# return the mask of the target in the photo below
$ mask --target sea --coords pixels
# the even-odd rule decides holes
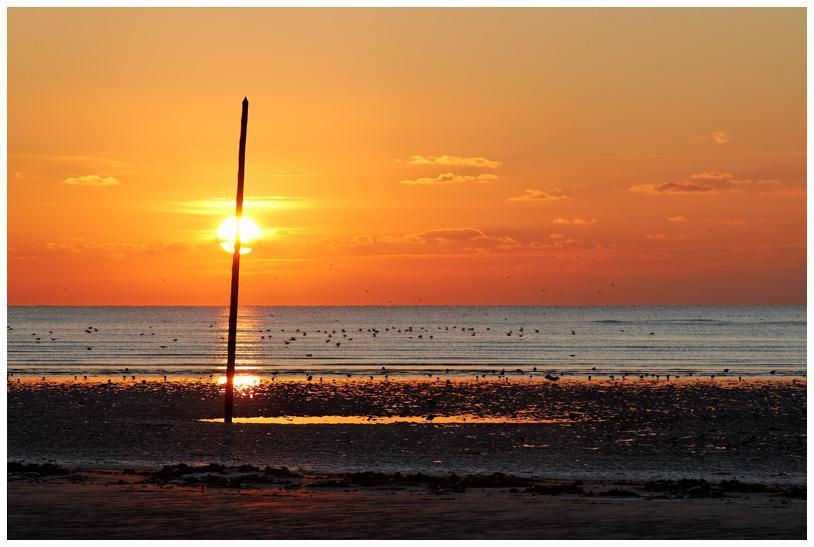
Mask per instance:
[[[371,307],[246,307],[240,308],[237,339],[238,372],[259,376],[382,377],[479,377],[590,376],[594,377],[649,374],[689,376],[806,376],[806,308],[802,306],[760,307],[542,307],[457,306]],[[52,378],[82,375],[97,378],[126,374],[141,378],[162,377],[210,378],[223,374],[226,358],[228,307],[30,307],[8,308],[7,343],[8,374],[15,377]]]

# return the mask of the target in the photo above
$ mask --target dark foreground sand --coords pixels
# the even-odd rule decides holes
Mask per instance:
[[[798,488],[774,488],[734,483],[712,486],[702,482],[626,484],[537,482],[506,476],[436,478],[409,476],[281,476],[277,468],[268,475],[261,470],[253,477],[226,469],[208,473],[192,469],[188,475],[114,471],[78,472],[53,477],[30,473],[12,473],[9,486],[8,531],[9,539],[154,539],[234,539],[513,538],[517,539],[580,538],[611,539],[636,538],[772,538],[805,539],[805,493]]]
[[[225,424],[199,422],[220,415],[222,400],[217,384],[201,381],[102,384],[45,382],[11,383],[8,392],[8,460],[28,462],[55,461],[71,472],[22,467],[9,468],[9,536],[57,538],[521,538],[800,538],[805,536],[806,384],[787,381],[630,381],[491,382],[363,381],[329,383],[265,382],[238,398],[239,416],[450,416],[466,414],[495,419],[495,423],[461,424],[416,423],[379,425],[311,425]],[[261,469],[188,468],[160,468],[181,462],[188,464],[256,465]]]

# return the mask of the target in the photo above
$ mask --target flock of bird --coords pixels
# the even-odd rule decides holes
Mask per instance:
[[[298,328],[293,330],[279,329],[283,346],[290,346],[307,339],[322,338],[324,343],[332,345],[331,353],[344,345],[354,341],[354,337],[367,335],[373,338],[389,334],[402,335],[401,338],[421,340],[433,340],[438,332],[457,332],[461,335],[475,337],[478,333],[475,327],[455,326],[437,326],[434,330],[427,327],[397,327],[345,329],[316,329],[311,332]],[[507,381],[514,374],[534,379],[535,375],[551,382],[555,382],[568,373],[552,370],[538,371],[536,366],[526,370],[519,368],[507,372],[505,368],[474,371],[474,380],[485,380],[491,377],[500,380]],[[590,381],[595,376],[603,376],[611,380],[627,380],[628,376],[655,380],[679,378],[679,374],[635,373],[596,373],[596,367],[592,367],[591,371],[583,375]],[[502,334],[508,337],[522,338],[531,333],[540,334],[542,329],[527,329],[523,326],[502,330]],[[273,341],[272,329],[258,329],[259,337],[256,342]],[[124,368],[122,379],[126,381],[129,375],[131,380],[136,380],[136,376],[131,374],[129,368]],[[151,325],[145,332],[139,332],[138,336],[157,336]],[[99,328],[89,325],[83,332],[92,335],[99,333]],[[41,343],[44,336],[32,331],[30,335],[36,343]],[[392,372],[381,366],[380,376],[387,380]],[[51,341],[58,341],[53,330],[49,330],[47,338]],[[426,376],[439,381],[441,376],[430,371]],[[307,382],[313,381],[313,374],[304,372]],[[241,344],[245,344],[248,337],[245,332],[241,334]],[[314,352],[304,352],[304,358],[314,358]],[[170,343],[156,345],[161,350],[167,349]],[[493,333],[491,327],[483,327],[482,331]],[[85,351],[93,351],[95,346],[87,345]],[[722,370],[721,374],[726,375],[731,371],[727,368]],[[570,329],[570,336],[577,336],[576,330]],[[179,338],[173,336],[172,343],[179,343]],[[209,329],[217,328],[215,323],[209,323]],[[355,376],[350,371],[345,374],[349,378]],[[687,372],[685,376],[693,377],[695,373]],[[708,374],[709,378],[714,379],[717,374]],[[363,374],[373,381],[373,375]],[[14,331],[10,324],[7,328],[9,332]],[[654,336],[655,332],[649,332],[647,336]],[[445,374],[450,374],[450,369],[445,369]],[[769,374],[774,375],[777,371],[771,370]],[[577,354],[568,354],[571,359]],[[277,373],[273,371],[272,381]],[[461,374],[461,370],[451,372]],[[225,341],[225,335],[219,338]]]

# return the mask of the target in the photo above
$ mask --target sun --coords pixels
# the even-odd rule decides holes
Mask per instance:
[[[234,253],[234,249],[238,223],[236,217],[233,216],[223,221],[217,230],[217,237],[220,241],[221,248],[230,253]],[[249,217],[243,216],[240,221],[240,240],[241,244],[240,253],[245,254],[253,251],[247,244],[254,240],[259,239],[261,235],[261,231],[258,225]]]

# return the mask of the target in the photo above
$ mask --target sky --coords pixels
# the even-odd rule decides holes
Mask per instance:
[[[250,99],[244,210],[263,230],[241,262],[241,305],[742,305],[805,304],[806,22],[804,9],[95,9],[10,8],[8,14],[8,300],[10,305],[227,305],[231,256],[221,248],[215,231],[234,209],[241,100]]]

